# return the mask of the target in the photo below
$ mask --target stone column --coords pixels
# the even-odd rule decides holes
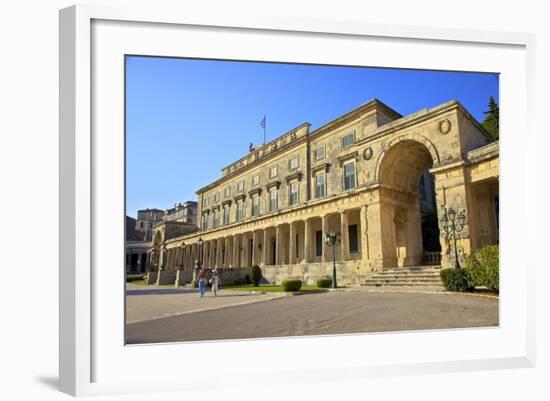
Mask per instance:
[[[367,262],[370,258],[369,254],[368,237],[368,229],[367,210],[367,206],[365,205],[360,208],[360,232],[361,240],[360,244],[361,248],[361,257],[364,262]],[[367,267],[367,263],[363,263],[363,267]]]
[[[216,241],[216,261],[215,266],[216,268],[220,268],[222,263],[222,257],[221,259],[222,249],[222,241],[224,241],[220,238],[219,237]]]
[[[210,258],[209,259],[210,244],[211,246],[210,241],[206,241],[203,246],[204,251],[203,252],[203,262],[202,267],[206,268],[207,267],[209,266]]]
[[[304,263],[309,263],[310,261],[310,242],[311,230],[309,218],[304,221]]]
[[[325,241],[325,234],[328,232],[329,228],[328,219],[328,215],[324,215],[321,217],[322,221],[322,262],[326,262],[327,260],[327,245]]]
[[[267,265],[268,245],[268,230],[264,228],[263,235],[262,262],[263,266]]]
[[[214,268],[215,267],[216,259],[216,253],[217,249],[216,245],[216,240],[211,240],[210,242],[211,246],[210,253],[210,264],[209,262],[210,268]]]
[[[229,254],[230,256],[230,241],[229,237],[226,237],[225,240],[224,249],[225,247],[224,260],[224,267],[229,267],[230,265]]]
[[[239,266],[238,259],[238,235],[234,235],[233,238],[233,246],[232,263],[231,267],[237,267]]]
[[[257,249],[257,232],[258,231],[254,230],[252,232],[252,265],[255,265],[256,263]]]
[[[296,263],[296,257],[295,232],[295,224],[296,223],[292,222],[289,225],[289,264],[292,264],[291,265]]]
[[[278,265],[281,263],[280,250],[281,246],[280,241],[282,237],[281,228],[281,226],[277,224],[276,229],[276,237],[275,256],[275,264]]]
[[[344,261],[348,259],[349,242],[348,223],[348,217],[346,211],[340,211],[341,233],[341,260]]]

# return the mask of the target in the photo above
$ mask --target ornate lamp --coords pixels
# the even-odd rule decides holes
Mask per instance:
[[[336,266],[335,259],[335,247],[340,243],[341,239],[341,233],[339,232],[330,231],[324,235],[324,240],[326,244],[332,248],[333,261],[332,282],[332,288],[337,288]]]

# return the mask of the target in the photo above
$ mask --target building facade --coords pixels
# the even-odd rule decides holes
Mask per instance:
[[[168,209],[165,212],[163,219],[165,221],[174,221],[197,225],[197,202],[193,201],[187,201],[185,202],[174,205],[174,208]]]
[[[166,213],[164,210],[156,209],[148,209],[142,209],[137,211],[137,217],[136,222],[135,229],[144,233],[144,240],[148,241],[152,240],[153,229],[154,225],[162,221]]]
[[[247,155],[223,169],[219,179],[198,190],[197,214],[199,231],[166,239],[158,229],[150,252],[159,256],[167,271],[182,269],[190,273],[198,260],[204,267],[237,268],[260,265],[265,278],[274,283],[293,276],[309,282],[331,274],[333,257],[336,261],[339,276],[344,283],[357,284],[371,272],[401,266],[415,266],[427,263],[454,266],[453,239],[441,226],[441,219],[451,208],[465,216],[465,223],[457,238],[460,259],[482,245],[498,242],[498,208],[499,158],[498,143],[488,144],[482,127],[457,101],[451,101],[430,109],[424,109],[407,116],[402,116],[378,100],[374,99],[313,131],[304,123],[269,143],[251,150]],[[340,232],[341,242],[332,248],[324,241],[324,233]]]
[[[197,203],[194,201],[185,201],[187,202],[176,204],[173,208],[165,210],[157,209],[146,209],[138,210],[136,220],[126,215],[126,239],[125,243],[126,253],[126,271],[128,274],[137,273],[144,273],[152,269],[163,268],[159,263],[159,257],[154,255],[151,251],[153,248],[153,233],[160,235],[165,239],[169,239],[197,231],[196,221]]]

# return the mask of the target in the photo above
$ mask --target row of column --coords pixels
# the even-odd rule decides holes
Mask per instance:
[[[336,214],[328,214],[320,217],[320,225],[312,219],[301,220],[270,227],[210,240],[205,240],[200,248],[197,243],[168,249],[161,259],[161,264],[164,270],[193,269],[198,260],[204,268],[239,267],[249,267],[256,264],[261,265],[285,265],[303,262],[327,262],[332,260],[332,252],[324,240],[324,234],[332,230],[341,232],[341,242],[337,246],[336,255],[338,261],[349,260],[348,211],[340,211],[339,216],[339,224],[329,224],[331,219],[335,218]],[[361,239],[360,249],[367,251],[366,206],[361,209],[358,225],[358,240]],[[317,252],[316,236],[312,229],[314,225],[316,230],[323,232],[320,256]],[[298,233],[300,245],[296,243]]]

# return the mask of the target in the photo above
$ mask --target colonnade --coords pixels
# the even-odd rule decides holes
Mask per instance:
[[[220,235],[213,232],[198,233],[181,241],[168,244],[166,251],[160,255],[160,263],[164,270],[171,271],[182,269],[193,269],[197,261],[207,269],[278,265],[289,265],[303,263],[316,263],[331,262],[333,258],[332,249],[325,241],[325,234],[332,231],[341,233],[340,242],[335,246],[334,255],[337,262],[361,259],[361,248],[366,248],[366,226],[366,206],[361,209],[349,209],[318,216],[300,219],[269,226],[238,226],[230,230],[220,230]],[[200,237],[202,245],[197,244]]]

